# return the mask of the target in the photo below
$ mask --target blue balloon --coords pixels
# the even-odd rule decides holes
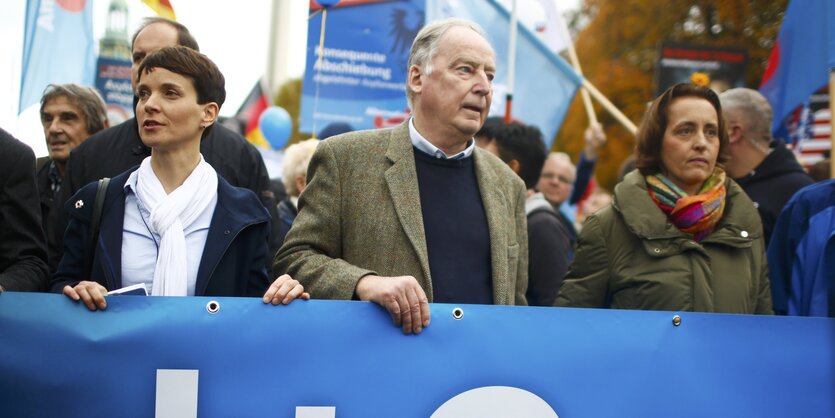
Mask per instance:
[[[262,113],[259,118],[259,127],[264,137],[274,149],[282,149],[286,144],[292,132],[292,121],[288,112],[283,108],[276,106],[271,106]]]
[[[320,5],[325,8],[327,8],[331,7],[336,4],[341,0],[316,0],[316,2]]]

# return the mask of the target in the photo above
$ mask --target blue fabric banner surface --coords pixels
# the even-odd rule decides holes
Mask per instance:
[[[148,417],[159,411],[160,399],[173,387],[195,395],[199,417],[297,416],[362,417],[467,417],[482,407],[490,410],[477,416],[559,417],[741,417],[835,417],[835,320],[826,318],[775,317],[665,312],[460,305],[431,304],[432,322],[421,335],[403,335],[382,308],[371,303],[342,301],[297,301],[288,306],[264,305],[259,299],[217,298],[216,313],[209,313],[210,297],[109,296],[107,311],[93,312],[61,295],[0,293],[0,403],[3,417]],[[172,369],[187,374],[181,381],[169,379]],[[313,406],[330,413],[305,415]],[[174,398],[174,402],[187,402],[195,397]]]
[[[46,86],[50,84],[76,83],[86,85],[92,85],[94,80],[94,46],[92,26],[92,0],[63,1],[59,0],[28,0],[26,10],[21,85],[18,114],[33,104],[38,103]]]

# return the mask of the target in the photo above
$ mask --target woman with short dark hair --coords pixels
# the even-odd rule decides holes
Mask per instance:
[[[254,193],[246,189],[230,186],[200,155],[200,142],[215,122],[225,98],[225,79],[214,63],[205,56],[187,47],[175,46],[161,49],[145,58],[138,70],[136,116],[142,141],[153,151],[139,166],[113,178],[106,189],[90,277],[85,277],[85,267],[90,260],[85,256],[97,187],[95,183],[85,186],[69,202],[70,221],[65,236],[65,252],[51,285],[53,291],[62,292],[73,300],[81,300],[92,310],[106,308],[105,296],[108,291],[133,285],[143,285],[151,295],[174,296],[202,295],[209,296],[262,296],[265,303],[288,303],[297,297],[308,298],[301,285],[285,274],[271,284],[266,270],[270,216]]]
[[[657,98],[647,112],[638,134],[636,170],[629,173],[615,189],[613,203],[588,218],[580,235],[574,261],[564,281],[556,302],[556,306],[736,313],[772,313],[772,308],[762,228],[756,209],[740,187],[726,176],[721,166],[728,139],[718,97],[711,89],[678,83]]]

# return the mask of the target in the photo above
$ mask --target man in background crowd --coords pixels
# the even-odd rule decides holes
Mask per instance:
[[[500,118],[489,118],[483,129],[476,134],[478,145],[501,159],[524,181],[527,188],[526,210],[529,254],[527,301],[530,306],[553,306],[563,278],[568,270],[568,256],[571,244],[569,233],[563,225],[556,211],[543,195],[535,190],[547,154],[540,130],[533,126],[527,126],[514,122],[505,125]]]
[[[573,249],[577,236],[577,231],[574,225],[576,205],[581,200],[592,177],[598,156],[599,151],[606,142],[606,137],[600,125],[593,125],[588,127],[584,134],[585,146],[576,168],[572,163],[570,156],[562,152],[552,152],[545,161],[540,178],[537,184],[537,188],[554,207],[560,216],[561,222],[570,235],[572,249],[569,255],[569,262],[573,257]]]
[[[813,182],[800,165],[793,154],[782,141],[774,140],[771,135],[772,109],[766,98],[755,90],[744,88],[734,88],[720,94],[722,109],[726,121],[730,141],[726,151],[730,158],[725,164],[726,173],[739,184],[755,204],[762,220],[766,244],[770,241],[773,228],[782,209],[795,192]]]
[[[47,249],[50,271],[56,270],[58,261],[57,256],[61,251],[57,246],[56,237],[64,232],[56,230],[57,224],[56,215],[63,209],[55,207],[63,204],[60,193],[70,152],[92,135],[108,127],[106,104],[94,88],[75,84],[49,84],[41,97],[40,117],[48,150],[48,156],[37,159],[37,182],[40,196],[41,218],[47,241]]]
[[[14,138],[11,134],[0,128],[0,203],[0,217],[3,221],[3,225],[0,229],[0,291],[45,291],[47,282],[47,258],[44,234],[41,223],[35,172],[35,155],[30,147]]]
[[[298,213],[298,200],[306,185],[306,175],[308,166],[311,158],[319,142],[317,139],[311,138],[289,146],[285,151],[282,164],[283,164],[282,182],[287,193],[287,197],[278,203],[278,213],[280,224],[278,242],[282,244],[294,221]]]

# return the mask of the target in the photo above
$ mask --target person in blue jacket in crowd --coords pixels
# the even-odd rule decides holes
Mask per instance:
[[[775,313],[803,316],[826,316],[835,317],[835,178],[826,181],[815,183],[800,190],[791,198],[778,217],[768,249],[768,261]]]
[[[145,58],[139,68],[136,115],[142,141],[152,150],[139,166],[113,178],[106,190],[100,218],[100,233],[95,238],[95,252],[86,256],[97,191],[97,182],[85,186],[66,203],[70,219],[65,235],[63,256],[51,283],[51,290],[85,303],[90,310],[106,309],[106,292],[132,285],[143,285],[151,295],[172,296],[262,296],[265,303],[288,303],[296,298],[309,298],[301,284],[284,274],[271,283],[266,270],[270,229],[270,215],[252,191],[229,185],[200,154],[201,139],[212,129],[225,98],[225,81],[217,66],[204,55],[182,45],[161,49]],[[90,256],[92,260],[89,277],[84,273]]]

